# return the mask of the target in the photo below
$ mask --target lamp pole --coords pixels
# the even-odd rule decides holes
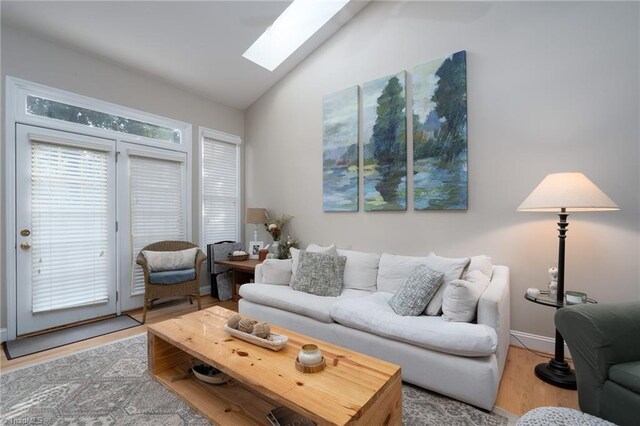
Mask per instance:
[[[564,356],[564,339],[556,328],[555,335],[555,356],[547,363],[540,364],[535,367],[535,375],[545,382],[567,389],[577,389],[575,372],[571,369]],[[566,208],[562,208],[559,214],[558,231],[559,244],[558,259],[557,294],[556,301],[557,303],[556,310],[564,305],[564,281],[565,259],[565,243],[568,224],[567,218],[569,214],[566,212]]]

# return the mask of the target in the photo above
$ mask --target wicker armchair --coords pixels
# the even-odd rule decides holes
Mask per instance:
[[[154,284],[149,281],[149,271],[146,260],[142,252],[142,250],[161,251],[177,251],[197,247],[198,246],[189,242],[181,241],[162,241],[148,245],[143,248],[136,258],[136,263],[142,267],[144,274],[145,290],[143,312],[143,323],[146,322],[147,309],[149,304],[158,299],[168,297],[178,297],[182,296],[189,297],[190,304],[195,296],[197,300],[198,310],[201,310],[201,303],[199,282],[201,265],[207,258],[201,250],[198,250],[195,262],[195,279],[174,284]]]

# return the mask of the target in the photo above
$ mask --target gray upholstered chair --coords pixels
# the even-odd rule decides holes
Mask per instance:
[[[614,304],[576,305],[559,309],[555,315],[555,325],[567,343],[575,366],[579,404],[582,411],[605,419],[621,426],[640,424],[640,301]]]
[[[150,272],[147,262],[142,252],[146,250],[153,251],[177,251],[199,247],[193,243],[182,241],[161,241],[145,246],[138,255],[135,262],[142,267],[144,274],[145,290],[143,312],[143,323],[146,322],[146,316],[149,305],[154,301],[161,298],[172,297],[188,297],[191,304],[194,296],[197,300],[198,310],[201,310],[200,285],[199,287],[201,264],[207,259],[202,251],[198,249],[196,255],[194,268],[182,270],[174,271]]]

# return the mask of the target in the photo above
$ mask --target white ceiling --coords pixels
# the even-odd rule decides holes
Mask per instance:
[[[288,5],[290,1],[109,1],[104,2],[50,1],[1,1],[2,24],[21,28],[51,40],[156,76],[192,92],[198,93],[220,103],[240,109],[248,107],[365,6],[367,1],[352,1],[321,30],[272,73],[242,57],[242,53],[253,43]]]

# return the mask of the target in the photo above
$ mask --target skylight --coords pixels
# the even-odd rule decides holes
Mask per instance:
[[[351,0],[295,0],[287,8],[261,36],[244,52],[243,57],[248,59],[268,70],[273,71],[345,6]]]

